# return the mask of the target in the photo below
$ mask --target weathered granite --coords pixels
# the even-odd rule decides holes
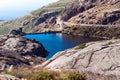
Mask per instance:
[[[115,75],[119,75],[120,73],[120,59],[119,61],[120,57],[120,39],[118,39],[114,40],[101,41],[86,43],[86,47],[83,49],[79,49],[75,47],[75,48],[70,49],[60,52],[59,52],[50,59],[41,65],[35,67],[48,68],[46,69],[59,70],[73,70],[83,72],[87,71],[89,72],[102,74],[107,75],[111,75],[111,74]]]
[[[45,49],[41,43],[39,43],[35,40],[30,40],[25,38],[21,36],[22,37],[18,36],[20,37],[16,36],[11,36],[7,35],[9,36],[1,36],[0,41],[0,71],[6,70],[7,69],[8,71],[11,66],[18,67],[22,66],[22,67],[26,66],[30,66],[42,63],[42,62],[46,61],[46,58],[45,58],[48,54],[47,50]]]

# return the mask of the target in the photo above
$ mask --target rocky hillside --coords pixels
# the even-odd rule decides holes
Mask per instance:
[[[31,40],[21,37],[9,35],[5,36],[4,34],[4,36],[0,36],[0,71],[3,70],[9,69],[11,66],[14,67],[18,67],[23,66],[21,67],[28,66],[39,64],[46,60],[45,58],[48,54],[48,53],[42,45],[43,44],[40,44],[36,41],[35,40]]]
[[[64,14],[63,19],[66,20],[77,23],[90,24],[105,24],[103,25],[110,24],[120,24],[120,1],[118,0],[84,0],[83,4],[81,0],[80,3],[74,3],[70,5],[68,5]],[[70,11],[70,8],[74,9]],[[74,14],[75,13],[77,14]]]
[[[16,28],[20,26],[24,28],[24,31],[29,32],[35,32],[37,29],[37,32],[40,32],[42,28],[40,28],[44,26],[42,24],[42,26],[40,25],[41,23],[45,23],[54,18],[60,15],[64,10],[66,5],[72,2],[76,1],[78,0],[58,0],[60,1],[47,5],[49,6],[45,6],[28,14],[20,18],[14,20],[6,21],[2,24],[0,26],[0,34],[4,34],[10,31],[11,29]],[[37,28],[39,24],[39,27],[39,28],[36,29],[36,26]],[[54,21],[52,21],[52,24],[54,24]]]
[[[120,1],[118,0],[59,0],[59,1],[48,5],[41,8],[32,12],[25,16],[14,20],[4,22],[3,24],[0,24],[0,34],[4,34],[10,31],[10,29],[16,28],[20,26],[23,27],[25,32],[37,32],[54,31],[59,31],[60,29],[58,24],[57,26],[57,20],[60,16],[63,21],[67,21],[72,23],[83,24],[115,24],[119,25],[120,23]]]
[[[52,70],[64,70],[71,71],[82,72],[86,73],[89,72],[91,75],[92,76],[85,80],[119,80],[119,78],[118,78],[108,79],[104,77],[97,77],[95,76],[106,75],[108,76],[111,75],[111,78],[112,78],[113,75],[115,75],[119,77],[120,71],[120,43],[120,39],[116,39],[118,40],[112,40],[102,41],[92,42],[80,45],[71,49],[66,50],[61,52],[59,52],[56,54],[50,59],[41,65],[35,67],[39,67]],[[98,75],[94,75],[92,74],[100,74]]]

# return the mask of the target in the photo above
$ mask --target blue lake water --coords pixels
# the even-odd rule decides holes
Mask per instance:
[[[63,35],[60,33],[54,34],[50,33],[52,34],[30,34],[25,36],[26,38],[31,39],[35,39],[41,43],[42,43],[45,48],[48,52],[50,52],[48,56],[47,57],[47,58],[51,58],[54,54],[60,51],[66,50],[67,49],[72,48],[80,44],[86,43],[92,41],[97,41],[102,39],[92,38],[86,38],[78,36],[73,36]]]

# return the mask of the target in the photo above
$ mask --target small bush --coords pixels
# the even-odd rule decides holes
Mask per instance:
[[[84,49],[86,46],[86,44],[82,44],[76,47],[74,48],[77,49]]]
[[[87,76],[83,75],[85,74],[81,75],[78,73],[70,73],[68,76],[67,80],[85,80],[85,77]]]
[[[39,73],[32,76],[30,80],[54,80],[55,78],[55,76],[53,72],[42,71],[40,72]]]
[[[28,74],[29,75],[33,73],[33,71],[27,68],[23,68],[25,69],[17,69],[10,71],[5,71],[0,74],[7,74],[20,78],[28,78]]]
[[[110,45],[114,43],[110,41],[111,42],[109,42],[105,45]]]

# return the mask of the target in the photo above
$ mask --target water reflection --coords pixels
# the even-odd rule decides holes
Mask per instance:
[[[92,41],[97,41],[101,39],[93,38],[86,38],[78,36],[67,35],[63,35],[59,33],[60,34],[56,33],[58,34],[37,34],[27,35],[24,37],[31,39],[35,39],[43,44],[43,45],[46,49],[47,50],[50,52],[48,57],[46,58],[49,58],[53,56],[56,52],[65,50],[66,49],[74,47],[80,44]]]

